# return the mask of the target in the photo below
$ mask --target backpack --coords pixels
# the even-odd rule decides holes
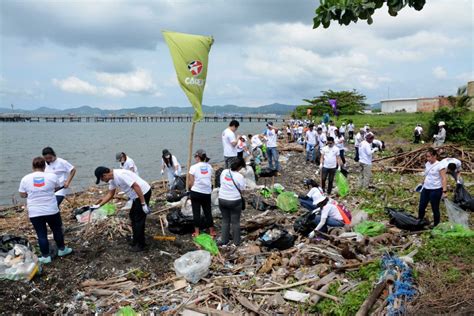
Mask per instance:
[[[344,224],[348,225],[351,224],[352,216],[350,212],[345,206],[334,201],[333,203],[337,208],[339,212],[343,219]]]

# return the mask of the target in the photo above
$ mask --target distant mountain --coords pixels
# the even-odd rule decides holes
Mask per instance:
[[[118,115],[139,114],[137,115],[150,114],[191,114],[195,111],[191,106],[185,107],[142,107],[112,110],[108,110],[87,106],[83,106],[79,107],[62,110],[43,107],[33,110],[28,110],[16,109],[13,111],[7,108],[0,108],[0,113],[22,113],[39,114],[43,115],[47,114],[60,115],[98,115],[103,116],[113,114]],[[209,114],[270,114],[285,115],[291,112],[295,109],[296,105],[290,105],[276,103],[257,107],[245,107],[234,105],[221,105],[211,106],[203,105],[203,112]]]

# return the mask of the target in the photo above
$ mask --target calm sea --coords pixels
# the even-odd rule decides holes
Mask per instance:
[[[115,160],[115,153],[122,151],[135,160],[139,170],[140,176],[149,181],[160,179],[161,157],[163,148],[169,149],[172,154],[176,155],[182,165],[186,165],[191,123],[180,123],[0,123],[0,205],[8,205],[12,203],[12,198],[20,199],[17,191],[21,178],[31,172],[31,163],[33,158],[41,155],[42,147],[51,146],[58,156],[67,160],[75,166],[77,170],[72,186],[74,192],[83,190],[94,184],[95,178],[93,172],[96,167],[102,165],[118,169],[118,164]],[[223,161],[221,133],[229,123],[220,123],[197,123],[195,131],[193,150],[201,148],[207,151],[212,163]],[[245,134],[264,131],[265,123],[243,122],[238,130],[239,134]]]

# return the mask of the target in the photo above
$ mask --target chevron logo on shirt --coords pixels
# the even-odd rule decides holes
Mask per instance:
[[[200,169],[200,173],[204,175],[209,173],[207,166],[201,166]]]
[[[34,187],[41,187],[45,186],[45,181],[44,177],[34,177],[33,179],[33,183]]]
[[[227,181],[232,181],[232,178],[229,171],[226,175],[225,173],[224,179]]]

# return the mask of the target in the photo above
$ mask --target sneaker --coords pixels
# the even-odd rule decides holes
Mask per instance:
[[[51,263],[51,256],[44,257],[42,256],[38,258],[38,261],[42,264],[47,264]]]
[[[67,255],[71,254],[73,250],[71,249],[73,248],[66,247],[62,250],[58,249],[58,256],[62,257]]]

